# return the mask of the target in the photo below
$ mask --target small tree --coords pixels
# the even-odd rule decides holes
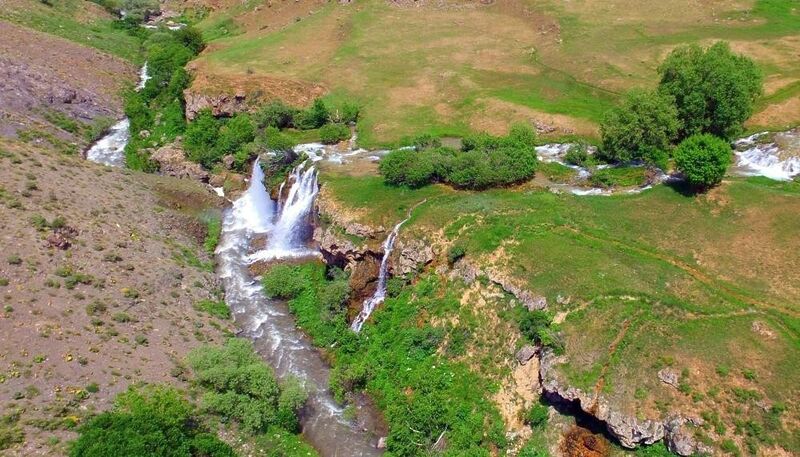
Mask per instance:
[[[623,162],[642,160],[652,163],[657,163],[676,136],[679,128],[678,114],[671,96],[659,93],[640,90],[634,90],[628,93],[622,105],[607,112],[600,126],[603,146],[602,153],[609,160]]]
[[[728,44],[724,42],[719,42],[705,50],[695,45],[676,48],[659,67],[661,78],[658,91],[674,98],[682,125],[680,139],[699,133],[711,133],[722,138],[729,139],[741,132],[742,124],[752,113],[754,100],[762,92],[762,75],[753,61],[746,57],[732,53]]]
[[[683,173],[687,180],[692,186],[702,189],[712,187],[721,181],[732,161],[732,157],[730,145],[726,141],[709,134],[692,135],[678,145],[674,153],[676,168]]]

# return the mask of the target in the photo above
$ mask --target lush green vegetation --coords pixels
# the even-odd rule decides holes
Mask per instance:
[[[205,390],[201,403],[204,410],[220,416],[224,421],[235,422],[247,433],[253,434],[266,431],[270,427],[277,427],[290,431],[297,431],[298,425],[297,412],[306,401],[306,393],[298,382],[288,382],[280,385],[273,375],[272,371],[254,351],[250,342],[245,340],[232,338],[227,341],[224,346],[205,346],[194,350],[188,357],[188,361],[195,374],[196,382]]]
[[[674,105],[674,98],[655,92],[636,90],[627,95],[622,105],[607,112],[600,126],[603,142],[601,151],[604,158],[618,162],[646,161],[652,164],[662,165],[668,156],[668,150],[679,130],[678,112]]]
[[[742,124],[752,115],[754,102],[762,92],[762,74],[756,65],[750,58],[732,53],[728,44],[724,42],[718,42],[705,50],[696,45],[681,47],[672,51],[659,68],[660,75],[659,92],[670,95],[674,99],[681,125],[681,138],[700,133],[709,133],[728,140],[742,132]]]
[[[732,151],[728,142],[709,134],[696,134],[686,139],[679,144],[674,153],[676,168],[681,171],[689,184],[698,188],[706,188],[716,185],[721,181],[732,161]]]
[[[339,123],[329,123],[320,128],[319,133],[322,143],[329,144],[334,144],[347,139],[350,137],[350,130],[346,125]]]
[[[183,67],[204,48],[204,44],[199,32],[189,26],[176,31],[159,30],[151,34],[145,43],[148,72],[151,77],[140,91],[129,90],[125,95],[125,112],[130,121],[131,138],[125,150],[127,167],[139,170],[154,171],[157,167],[150,159],[147,148],[155,148],[174,140],[177,136],[183,134],[186,128],[184,109],[183,90],[190,84],[190,76]]]
[[[157,386],[130,390],[117,396],[113,409],[93,418],[79,429],[80,437],[70,445],[69,453],[70,457],[105,457],[111,455],[121,455],[135,457],[145,457],[155,455],[181,457],[235,457],[234,451],[203,426],[194,407],[174,388]]]
[[[392,455],[403,456],[424,455],[441,434],[445,434],[448,444],[446,455],[489,456],[493,447],[503,448],[505,444],[502,421],[486,393],[492,390],[492,385],[474,373],[465,364],[437,355],[437,349],[448,335],[444,329],[435,328],[420,318],[424,315],[442,316],[459,306],[455,291],[433,276],[425,277],[415,285],[397,288],[374,315],[373,323],[365,327],[359,335],[349,330],[345,317],[345,301],[348,295],[346,278],[336,271],[326,272],[325,266],[317,262],[291,266],[274,266],[264,277],[265,290],[269,295],[288,297],[290,308],[297,318],[298,325],[309,334],[317,345],[328,348],[333,354],[334,368],[331,378],[331,387],[339,400],[345,400],[350,392],[364,390],[370,393],[384,413],[390,429],[386,449]]]
[[[538,160],[534,147],[535,133],[529,126],[515,125],[506,137],[495,137],[485,134],[474,135],[464,139],[461,151],[451,148],[438,146],[438,142],[425,139],[416,142],[421,148],[395,150],[386,155],[379,164],[379,169],[387,183],[399,186],[420,187],[433,182],[445,182],[458,188],[471,189],[482,189],[512,185],[531,178],[535,172]]]

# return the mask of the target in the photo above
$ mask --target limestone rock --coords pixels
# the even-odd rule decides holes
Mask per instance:
[[[200,164],[188,161],[185,156],[182,147],[176,143],[171,143],[160,148],[152,154],[151,159],[159,164],[159,167],[162,174],[180,178],[188,178],[198,180],[203,182],[207,182],[209,178],[208,173],[202,168]]]
[[[525,345],[518,351],[515,356],[519,364],[524,366],[535,356],[536,352],[536,347],[529,345]]]
[[[195,93],[188,89],[184,93],[186,104],[185,113],[188,120],[193,120],[199,112],[205,109],[210,109],[213,116],[231,116],[237,113],[247,111],[246,101],[247,97],[243,92],[237,92],[234,94],[218,94],[212,95]]]
[[[677,417],[667,421],[666,428],[665,444],[670,451],[676,454],[686,457],[694,455],[713,455],[713,450],[708,446],[699,442],[695,439],[693,430],[689,427],[685,418]]]
[[[680,387],[679,386],[679,376],[677,372],[669,368],[664,368],[657,373],[658,377],[662,382],[676,388]]]
[[[393,265],[395,275],[402,276],[414,273],[422,266],[426,265],[432,262],[434,258],[434,253],[430,244],[420,239],[415,238],[410,240],[400,240],[397,244],[397,260]]]

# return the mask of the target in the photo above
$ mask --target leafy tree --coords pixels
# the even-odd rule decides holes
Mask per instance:
[[[258,110],[254,116],[257,127],[260,129],[271,127],[278,129],[289,128],[293,123],[293,117],[297,114],[297,110],[287,105],[280,100],[273,100]]]
[[[173,388],[156,386],[138,390],[132,389],[117,396],[114,408],[93,418],[79,429],[80,437],[70,444],[69,453],[70,457],[103,457],[113,455],[133,457],[143,457],[155,455],[170,457],[235,457],[233,450],[215,436],[204,432],[198,425],[192,406]]]
[[[730,145],[726,141],[709,134],[698,134],[688,138],[679,144],[674,153],[675,164],[677,169],[683,173],[689,183],[693,186],[703,189],[711,187],[717,184],[721,181],[732,162],[732,153]]]
[[[328,122],[330,118],[330,112],[323,100],[318,98],[314,100],[313,104],[309,109],[297,113],[294,117],[294,121],[295,127],[305,130],[319,128]]]
[[[225,122],[219,130],[218,136],[214,144],[215,156],[220,158],[223,156],[237,152],[242,146],[254,140],[255,136],[255,127],[249,115],[242,113],[238,113]]]
[[[209,109],[205,109],[200,111],[194,120],[187,126],[184,139],[184,144],[188,158],[193,161],[197,162],[210,167],[217,159],[213,150],[219,131],[219,124]]]
[[[705,50],[696,45],[685,46],[675,49],[659,67],[661,77],[659,92],[672,96],[677,107],[679,117],[683,124],[680,133],[681,138],[700,133],[710,133],[723,138],[728,139],[741,132],[743,122],[752,114],[754,101],[762,92],[762,75],[753,61],[747,57],[732,53],[728,44],[724,42],[718,42]]]
[[[609,110],[601,121],[602,153],[606,159],[619,162],[626,162],[642,160],[653,163],[669,148],[672,140],[676,137],[679,127],[678,114],[671,96],[662,93],[633,90],[628,93],[621,106]]]

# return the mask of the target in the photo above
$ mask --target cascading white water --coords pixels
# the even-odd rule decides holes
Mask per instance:
[[[306,239],[309,234],[310,226],[308,219],[318,191],[317,172],[314,166],[305,161],[294,169],[289,178],[292,183],[285,200],[277,203],[278,207],[278,214],[268,237],[266,248],[257,252],[250,256],[251,261],[267,260],[304,257],[317,255],[317,251],[308,248]],[[281,193],[286,182],[279,188]]]
[[[360,332],[361,328],[377,306],[381,304],[385,300],[386,292],[386,285],[388,273],[388,262],[401,226],[410,219],[410,215],[396,225],[383,244],[384,251],[379,270],[378,284],[376,290],[371,297],[364,302],[361,310],[351,324],[351,329],[356,332]]]
[[[90,147],[86,152],[86,158],[91,161],[114,167],[124,167],[125,163],[125,158],[124,151],[130,139],[130,123],[128,118],[126,117],[111,127],[108,133]],[[141,90],[150,78],[146,61],[139,73],[140,80],[136,87],[136,90]]]
[[[336,404],[329,389],[329,368],[308,339],[298,328],[285,303],[267,299],[257,278],[254,278],[249,270],[251,259],[248,253],[253,239],[264,234],[273,239],[283,218],[276,213],[276,203],[270,199],[263,183],[263,173],[257,159],[254,165],[248,189],[224,214],[221,242],[216,252],[219,263],[219,274],[224,284],[226,301],[245,337],[251,338],[257,351],[273,368],[279,380],[293,375],[303,382],[309,391],[309,397],[301,415],[302,435],[325,457],[343,456],[366,457],[379,456],[383,452],[377,446],[378,418],[370,408],[361,402],[356,404],[359,427],[347,419],[343,409]],[[299,205],[313,193],[308,188],[316,186],[315,171],[311,168],[296,170],[294,186],[298,186],[291,201],[287,201],[286,208]],[[285,217],[297,218],[304,211],[292,210],[292,216],[285,212]]]
[[[796,155],[790,156],[784,156],[785,152],[779,143],[775,141],[761,143],[757,141],[770,132],[761,132],[736,141],[734,145],[737,149],[736,154],[738,161],[737,165],[740,170],[741,174],[752,176],[754,175],[761,176],[776,180],[789,181],[800,174],[800,156]],[[800,143],[797,129],[775,134],[787,142]]]

